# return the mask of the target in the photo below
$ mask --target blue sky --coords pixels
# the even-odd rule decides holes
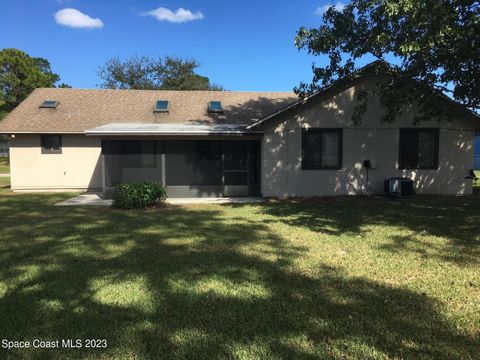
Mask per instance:
[[[25,51],[31,55],[48,59],[54,71],[60,75],[62,81],[79,88],[92,88],[101,83],[96,74],[97,68],[109,58],[116,56],[123,58],[134,54],[155,56],[168,55],[196,58],[202,65],[199,72],[229,90],[252,91],[289,91],[301,81],[309,81],[311,77],[311,64],[314,60],[321,64],[322,58],[315,59],[304,51],[299,52],[294,45],[295,34],[300,26],[312,27],[321,24],[318,10],[335,2],[322,0],[289,1],[251,0],[235,1],[147,0],[143,1],[135,0],[95,1],[91,0],[1,0],[0,5],[0,48],[13,47]],[[65,9],[75,9],[82,13],[59,12]],[[180,8],[187,10],[179,14],[175,12]]]

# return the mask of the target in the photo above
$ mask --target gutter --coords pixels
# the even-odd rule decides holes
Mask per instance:
[[[199,135],[203,136],[214,135],[249,135],[256,134],[258,135],[263,134],[263,131],[210,131],[206,130],[202,131],[150,131],[89,131],[88,130],[83,133],[87,136],[122,136],[127,135],[142,136],[165,135],[171,136],[184,135]]]

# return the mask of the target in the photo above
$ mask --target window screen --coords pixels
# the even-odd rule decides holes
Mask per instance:
[[[200,140],[195,141],[181,140],[176,141],[165,141],[166,179],[166,186],[199,186],[222,185],[222,166],[221,145],[220,141]]]
[[[47,154],[61,154],[62,152],[62,140],[61,135],[42,135],[41,137],[41,141],[42,153]]]
[[[315,169],[337,169],[341,167],[342,139],[342,129],[304,129],[302,139],[302,150],[303,154],[302,163],[302,169],[306,170]]]
[[[247,161],[248,151],[248,143],[244,141],[224,141],[224,170],[247,170],[248,160]]]
[[[400,145],[399,153],[400,157],[399,162],[400,168],[405,169],[433,169],[438,167],[438,129],[400,129]]]
[[[145,181],[162,182],[161,153],[161,142],[152,140],[102,140],[102,151],[105,161],[105,182],[106,186],[114,186],[120,183],[131,182],[141,182]]]

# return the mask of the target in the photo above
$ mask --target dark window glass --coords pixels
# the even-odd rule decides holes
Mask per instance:
[[[48,154],[49,153],[62,153],[62,140],[61,135],[42,135],[41,138],[42,153]]]
[[[321,140],[322,146],[322,154],[321,163],[323,167],[331,167],[335,168],[339,167],[339,161],[340,163],[339,154],[340,150],[339,149],[339,137],[340,137],[338,132],[322,132],[322,136]]]
[[[58,106],[59,102],[54,100],[44,100],[40,106],[40,108],[56,108]]]
[[[420,168],[436,167],[436,132],[419,132],[418,147],[418,163]]]
[[[155,111],[159,112],[163,112],[168,111],[169,103],[169,101],[165,100],[160,100],[156,102],[156,104]]]
[[[303,129],[302,144],[303,157],[302,160],[302,167],[304,170],[315,169],[337,169],[341,167],[342,149],[342,129]]]
[[[418,164],[418,133],[414,131],[406,131],[401,133],[400,138],[400,151],[401,167],[411,167],[416,168]]]
[[[400,129],[400,136],[399,153],[400,157],[399,162],[400,168],[413,169],[432,169],[437,168],[438,158],[438,130],[434,129]]]
[[[208,111],[211,112],[222,112],[223,110],[222,105],[220,101],[210,101],[208,104]]]

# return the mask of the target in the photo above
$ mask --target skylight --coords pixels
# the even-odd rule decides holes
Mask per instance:
[[[156,103],[155,110],[153,111],[158,112],[167,112],[169,109],[169,101],[167,100],[158,100]]]
[[[210,101],[208,104],[208,112],[223,112],[223,108],[221,102],[219,101]]]
[[[59,102],[60,101],[52,100],[44,100],[40,106],[40,108],[56,108],[58,106]]]

